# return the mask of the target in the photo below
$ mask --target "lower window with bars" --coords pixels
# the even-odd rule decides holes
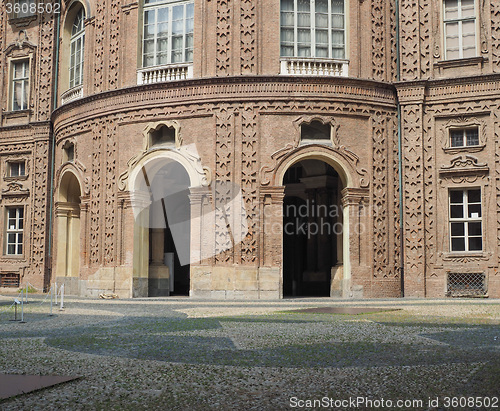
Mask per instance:
[[[485,273],[448,273],[447,290],[446,296],[451,297],[477,297],[486,296],[487,292]]]
[[[19,274],[11,273],[3,273],[1,274],[0,275],[0,287],[11,288],[18,288],[20,285],[20,278]]]

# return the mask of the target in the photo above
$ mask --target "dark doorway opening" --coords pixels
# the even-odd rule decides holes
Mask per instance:
[[[149,296],[189,295],[190,287],[190,208],[189,189],[190,181],[189,176],[182,165],[174,161],[168,161],[155,173],[150,185],[150,192],[154,200],[149,209],[150,222],[149,239],[149,271],[148,292]]]
[[[342,209],[340,200],[341,196],[342,184],[338,174],[333,167],[320,160],[304,160],[289,168],[284,176],[285,194],[283,205],[283,293],[284,297],[299,296],[331,296],[332,269],[342,263]]]

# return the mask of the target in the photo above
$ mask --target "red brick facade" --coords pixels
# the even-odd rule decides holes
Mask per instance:
[[[289,295],[327,295],[359,298],[400,296],[404,282],[404,296],[441,297],[471,287],[469,277],[479,278],[485,295],[500,298],[499,250],[500,246],[500,6],[493,1],[474,2],[474,57],[447,59],[452,43],[443,0],[376,0],[332,2],[330,8],[344,3],[344,58],[317,59],[285,58],[280,51],[280,1],[227,0],[159,2],[170,7],[194,4],[192,62],[144,67],[144,2],[62,1],[60,17],[45,14],[21,17],[8,14],[5,4],[0,7],[0,115],[0,274],[19,274],[20,280],[41,288],[56,280],[75,294],[92,295],[110,291],[124,297],[172,294],[171,270],[177,273],[174,292],[209,298],[279,298]],[[189,182],[189,268],[166,264],[169,239],[163,228],[148,227],[155,211],[147,206],[152,199],[139,196],[136,189],[144,169],[156,170],[151,176],[166,185],[168,170],[180,166]],[[293,198],[300,204],[311,201],[343,210],[330,221],[343,225],[342,233],[291,240],[284,235],[284,206]],[[13,70],[21,62],[28,62],[26,109],[14,108],[16,80]],[[228,181],[240,187],[245,213],[229,212],[229,219],[220,215],[230,194],[222,191]],[[78,11],[84,8],[83,72],[74,62],[72,52],[78,33],[72,29]],[[24,224],[21,253],[11,235],[16,229],[8,211],[23,208]],[[328,131],[325,137],[305,138],[309,124]],[[476,133],[461,146],[451,140],[460,131]],[[156,144],[156,132],[171,130],[173,141]],[[25,162],[24,176],[11,176],[11,163]],[[450,204],[450,192],[463,192],[465,202]],[[153,165],[160,160],[167,167],[160,173]],[[467,217],[451,213],[465,206]],[[235,241],[235,227],[246,235]],[[82,78],[81,84],[70,87],[75,78]],[[308,214],[307,223],[321,221]],[[457,273],[466,280],[454,281]]]

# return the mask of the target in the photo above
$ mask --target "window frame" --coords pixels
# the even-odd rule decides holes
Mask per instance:
[[[484,226],[483,215],[484,211],[483,204],[483,190],[479,187],[470,187],[466,188],[457,188],[449,189],[448,194],[448,204],[449,222],[448,226],[449,230],[449,245],[451,253],[482,253],[484,250]],[[470,249],[470,238],[481,238],[481,249]],[[479,235],[470,234],[470,224],[480,223],[481,227],[481,234]],[[469,206],[479,205],[480,217],[470,217]],[[462,203],[452,203],[451,196],[453,192],[462,192]],[[452,217],[452,207],[462,205],[462,217]],[[463,235],[453,235],[453,224],[463,224]],[[464,238],[464,249],[458,250],[454,248],[453,239],[459,239]],[[479,191],[479,202],[469,202],[469,193],[472,191]]]
[[[142,2],[142,18],[140,54],[140,68],[147,69],[157,67],[181,65],[192,64],[194,59],[194,0],[152,0],[148,3]],[[173,8],[177,6],[183,6],[183,15],[182,19],[183,25],[182,42],[183,46],[178,50],[182,50],[182,61],[173,61],[173,20]],[[167,42],[167,47],[163,53],[166,55],[167,63],[159,63],[158,36],[158,9],[168,9],[168,20],[163,24],[167,24],[167,34],[165,38]],[[146,40],[151,40],[150,38],[146,39],[146,29],[148,25],[146,23],[146,13],[154,10],[155,19],[154,26],[155,28],[153,38],[153,52],[148,54],[153,56],[153,64],[146,64],[146,57],[145,48]],[[191,5],[193,10],[192,15],[188,17],[188,6]],[[188,21],[192,19],[192,31],[188,31]],[[188,45],[188,35],[192,36],[191,46]],[[189,53],[191,58],[185,58]]]
[[[343,0],[343,29],[333,27],[332,22],[332,17],[340,13],[334,13],[331,6],[331,0],[328,0],[328,26],[326,30],[328,31],[328,43],[321,44],[327,44],[328,52],[328,57],[317,56],[316,27],[316,0],[310,0],[310,7],[309,11],[310,19],[310,56],[300,56],[298,51],[299,47],[298,34],[299,29],[303,29],[305,27],[299,27],[298,17],[299,13],[298,6],[298,0],[292,0],[294,4],[293,12],[294,16],[293,28],[294,32],[293,46],[294,50],[293,55],[289,56],[283,54],[283,45],[284,41],[282,35],[283,26],[282,17],[282,1],[280,1],[280,59],[301,59],[306,60],[310,59],[319,60],[336,60],[341,61],[347,59],[347,38],[348,34],[347,25],[347,13],[346,0]],[[343,32],[343,43],[342,47],[343,57],[334,57],[332,50],[336,44],[333,43],[333,30]],[[293,26],[284,26],[290,28]]]
[[[444,59],[447,60],[456,60],[474,58],[479,57],[478,50],[479,21],[477,0],[473,0],[474,8],[474,17],[462,17],[462,0],[457,0],[458,17],[453,19],[446,19],[446,4],[447,0],[442,0],[443,41]],[[464,57],[463,36],[463,21],[474,21],[474,48],[475,52],[473,56]],[[459,57],[450,58],[448,50],[447,31],[447,25],[455,24],[458,23],[458,37],[459,45],[458,47]]]
[[[10,59],[9,70],[10,68],[9,83],[10,88],[9,105],[10,111],[15,112],[19,112],[29,110],[30,95],[31,75],[31,57],[24,57],[22,58]],[[16,89],[15,84],[21,81],[22,87],[22,95],[23,99],[22,103],[21,108],[15,108],[15,103]],[[23,75],[20,77],[16,77],[16,64],[23,64]]]
[[[70,30],[69,45],[69,58],[68,69],[69,73],[68,82],[69,89],[82,86],[83,85],[85,52],[85,27],[86,11],[82,4],[79,10],[75,14]],[[83,14],[82,23],[82,29],[79,31],[73,34],[73,28],[77,18],[79,18],[81,13]],[[76,70],[78,66],[80,69],[78,80],[76,77]],[[76,56],[79,50],[80,54],[80,58],[78,62],[76,61]],[[77,50],[78,41],[81,47]],[[75,57],[75,61],[72,63],[73,54]],[[75,52],[73,53],[73,45],[75,45]]]
[[[5,242],[4,255],[11,257],[19,257],[23,256],[24,250],[24,225],[26,215],[24,206],[18,206],[10,207],[10,206],[5,208],[5,220],[6,224],[4,232],[5,232]],[[9,214],[10,210],[15,210],[15,215],[12,219]],[[10,223],[13,218],[15,221],[14,228],[10,228]],[[14,247],[14,251],[12,254],[9,249],[11,245]],[[10,241],[10,237],[11,235],[15,237],[15,241]],[[19,227],[21,222],[21,228]]]
[[[12,178],[21,178],[26,177],[26,161],[24,160],[15,160],[13,161],[8,161],[7,165],[8,165],[7,169],[8,167],[7,177]],[[22,163],[22,169],[23,173],[18,172],[17,176],[12,174],[13,166],[14,165],[19,165],[19,167]],[[21,168],[20,166],[19,169]]]
[[[467,148],[472,148],[481,147],[480,128],[481,127],[472,125],[473,126],[459,127],[451,127],[448,129],[449,137],[449,147],[454,149]],[[467,131],[476,129],[477,137],[477,144],[468,144],[468,140]],[[453,145],[452,133],[458,131],[462,132],[462,145]]]
[[[9,17],[11,21],[12,20],[36,19],[37,13],[37,7],[35,7],[36,11],[33,13],[31,13],[31,5],[33,5],[37,6],[39,4],[34,0],[15,0],[11,2],[14,10],[14,4],[19,4],[20,9],[21,13],[15,13],[13,10]],[[22,5],[25,3],[29,4],[28,5],[28,9],[27,14],[20,14],[22,13]]]

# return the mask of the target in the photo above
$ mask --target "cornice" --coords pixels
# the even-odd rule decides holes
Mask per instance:
[[[213,77],[133,86],[91,95],[68,103],[57,108],[52,114],[52,118],[55,123],[59,116],[91,103],[95,104],[94,110],[101,115],[105,112],[118,112],[123,108],[136,104],[142,107],[148,104],[152,104],[156,106],[161,102],[167,104],[177,104],[237,101],[253,101],[257,99],[300,98],[320,98],[329,99],[338,98],[344,101],[353,101],[378,104],[388,106],[395,106],[396,102],[394,85],[371,80],[337,77],[332,78],[289,76],[235,76],[233,77]]]
[[[455,100],[458,98],[469,98],[476,99],[491,95],[497,96],[500,92],[500,73],[494,73],[475,76],[469,76],[440,79],[430,79],[410,81],[404,81],[393,83],[398,92],[398,97],[402,103],[415,102],[422,102],[425,100]]]

